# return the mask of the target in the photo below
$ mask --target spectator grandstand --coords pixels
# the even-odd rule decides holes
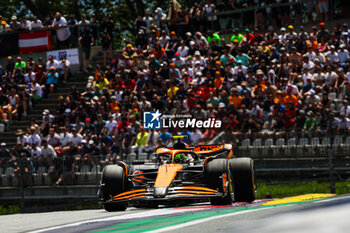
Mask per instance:
[[[54,22],[46,25],[79,25],[77,33],[67,28],[56,29],[58,47],[67,47],[70,43],[80,44],[84,53],[84,72],[88,68],[91,44],[101,43],[104,56],[102,64],[94,66],[94,72],[88,75],[88,82],[82,92],[73,86],[68,94],[59,96],[55,112],[45,110],[41,119],[35,119],[27,129],[18,130],[16,148],[7,148],[5,143],[1,144],[1,171],[12,170],[15,174],[21,166],[27,175],[45,171],[52,175],[51,184],[60,185],[67,170],[74,179],[74,173],[81,170],[100,169],[106,164],[121,160],[148,159],[156,147],[172,145],[171,135],[189,135],[188,144],[207,143],[221,132],[225,132],[225,141],[231,141],[234,145],[247,147],[256,146],[285,145],[292,139],[308,145],[314,145],[323,138],[339,136],[343,142],[350,143],[346,138],[350,130],[350,85],[349,28],[346,23],[336,25],[332,28],[328,27],[329,11],[322,0],[318,9],[311,0],[304,6],[299,3],[290,5],[287,1],[278,1],[283,5],[274,5],[276,1],[258,1],[255,10],[241,15],[237,10],[230,14],[224,12],[239,9],[249,10],[253,1],[208,1],[204,4],[195,4],[190,10],[173,0],[167,16],[160,7],[136,18],[137,37],[134,41],[125,40],[121,51],[112,54],[114,27],[107,15],[99,28],[103,34],[101,40],[97,40],[97,32],[83,25],[93,23],[83,16],[78,24],[72,17],[68,21],[57,12]],[[63,56],[59,62],[50,57],[46,64],[39,60],[8,57],[8,66],[0,70],[2,77],[0,93],[0,116],[6,125],[28,114],[42,98],[49,97],[62,82],[69,80],[69,61]],[[198,119],[214,118],[222,121],[222,129],[177,129],[147,130],[143,128],[143,111],[158,111],[164,114],[189,114]],[[20,25],[14,15],[9,26],[4,22],[2,31],[30,30],[43,27],[37,18],[32,23],[24,19]],[[312,30],[305,30],[303,23],[313,25]],[[66,41],[74,36],[76,42]],[[262,8],[268,2],[270,7]],[[299,9],[306,7],[306,12]]]

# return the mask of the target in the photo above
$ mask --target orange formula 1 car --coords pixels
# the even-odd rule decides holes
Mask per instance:
[[[121,211],[126,209],[129,203],[135,206],[151,207],[155,207],[159,204],[163,204],[210,201],[213,205],[226,205],[235,202],[251,202],[255,200],[256,194],[256,190],[253,159],[247,158],[233,158],[232,145],[228,144],[199,146],[190,148],[180,140],[185,136],[173,136],[179,140],[172,148],[160,148],[156,150],[156,162],[148,165],[128,165],[122,161],[117,164],[107,165],[103,170],[100,189],[98,193],[100,202],[107,211]]]

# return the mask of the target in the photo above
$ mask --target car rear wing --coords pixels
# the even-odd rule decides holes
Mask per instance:
[[[224,151],[228,151],[232,150],[232,145],[230,144],[218,144],[214,145],[203,145],[197,146],[193,149],[193,153],[194,152],[201,154],[214,154],[219,153]]]

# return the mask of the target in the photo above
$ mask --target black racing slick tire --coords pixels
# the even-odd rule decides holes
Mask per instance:
[[[108,165],[103,169],[102,176],[102,182],[101,180],[102,188],[102,196],[105,202],[106,201],[108,200],[112,197],[125,191],[126,187],[126,173],[123,167],[120,166],[116,164],[112,165]],[[125,211],[127,207],[128,206],[124,203],[104,203],[103,205],[105,210],[108,211]]]
[[[229,160],[229,166],[231,174],[233,186],[234,198],[234,202],[251,202],[255,200],[256,196],[256,190],[254,170],[254,161],[250,158],[235,158]]]
[[[228,168],[227,159],[215,159],[211,161],[210,161],[206,164],[205,171],[205,175],[206,179],[207,187],[218,191],[224,194],[224,196],[223,197],[219,197],[211,198],[210,201],[212,205],[228,205],[232,204],[231,188],[229,186],[231,185],[229,179],[228,174]],[[224,190],[223,179],[223,175],[227,177],[226,178],[228,183],[228,187]]]

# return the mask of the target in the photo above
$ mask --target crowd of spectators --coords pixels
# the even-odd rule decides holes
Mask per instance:
[[[260,28],[234,28],[232,37],[227,41],[218,33],[208,29],[206,33],[198,31],[187,31],[181,35],[185,27],[161,28],[161,20],[165,17],[161,10],[157,9],[160,21],[149,16],[147,11],[145,17],[138,17],[135,23],[138,28],[138,35],[135,41],[126,40],[123,51],[115,57],[109,66],[104,67],[96,66],[94,74],[89,77],[85,90],[80,92],[73,86],[69,95],[58,97],[58,104],[55,113],[44,110],[42,123],[37,124],[34,118],[28,130],[19,130],[15,154],[22,154],[28,159],[28,171],[33,171],[40,166],[52,167],[57,174],[57,184],[61,183],[63,166],[74,174],[77,165],[87,165],[91,167],[101,162],[110,163],[127,158],[131,152],[141,152],[151,153],[154,148],[172,144],[171,136],[180,134],[189,136],[184,142],[194,145],[207,142],[224,129],[238,139],[246,137],[292,137],[296,136],[307,137],[347,133],[350,129],[350,85],[349,28],[346,22],[342,25],[337,24],[332,30],[328,30],[326,23],[322,22],[312,27],[312,31],[305,31],[303,26],[286,25],[276,30],[270,25],[264,34]],[[158,111],[166,115],[181,114],[190,114],[193,118],[205,120],[209,118],[214,118],[222,121],[222,129],[182,129],[176,128],[156,130],[147,130],[143,128],[143,111]]]
[[[70,70],[70,62],[66,59],[65,55],[62,55],[59,61],[56,60],[50,55],[46,64],[41,56],[36,62],[30,55],[24,61],[20,55],[15,59],[9,55],[6,67],[0,66],[0,117],[1,123],[10,124],[15,120],[21,120],[22,116],[26,116],[42,98],[45,98],[54,91],[59,82],[66,83],[69,75],[71,75]]]

